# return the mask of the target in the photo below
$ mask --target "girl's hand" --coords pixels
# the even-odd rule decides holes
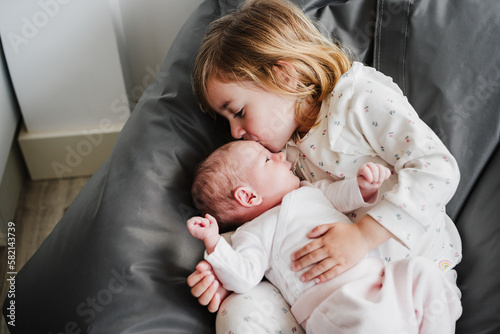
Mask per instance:
[[[315,239],[297,251],[292,256],[292,271],[299,271],[311,265],[315,265],[304,273],[301,277],[302,282],[307,282],[314,279],[316,283],[324,282],[333,278],[341,274],[356,265],[359,261],[365,257],[367,253],[392,237],[392,234],[372,218],[367,215],[355,224],[340,223],[336,223],[321,225],[313,229],[307,236]]]
[[[341,274],[352,267],[360,261],[370,250],[360,232],[355,224],[335,223],[317,226],[307,236],[315,239],[292,255],[292,271],[299,271],[308,266],[316,264],[301,276],[302,282],[307,282],[313,279],[318,283],[326,281]]]
[[[187,279],[187,283],[191,288],[191,292],[194,297],[198,298],[198,301],[201,305],[208,306],[209,312],[213,313],[217,312],[222,302],[230,293],[228,290],[224,289],[218,280],[210,264],[206,261],[201,261],[196,267],[196,271],[191,274]]]
[[[194,217],[190,218],[187,222],[187,226],[189,231],[192,236],[203,241],[207,250],[208,254],[212,253],[220,238],[218,226],[217,222],[214,217],[206,213],[205,218],[199,217]]]
[[[359,169],[357,175],[357,180],[360,191],[363,198],[368,203],[372,196],[374,196],[384,181],[388,179],[391,175],[391,171],[386,167],[380,164],[372,163],[371,162],[362,165]]]

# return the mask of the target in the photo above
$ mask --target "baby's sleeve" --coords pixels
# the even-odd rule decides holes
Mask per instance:
[[[205,251],[205,258],[212,266],[217,277],[225,289],[239,293],[243,293],[248,291],[254,287],[261,281],[268,266],[268,255],[260,241],[253,235],[244,231],[236,231],[231,238],[233,246],[231,246],[224,238],[220,238],[213,252],[208,255]]]
[[[328,179],[319,180],[309,185],[311,185],[319,188],[337,210],[343,213],[347,213],[355,210],[361,207],[371,206],[377,197],[375,194],[369,202],[365,202],[361,194],[356,178],[351,178],[349,179],[335,181]],[[300,183],[304,184],[305,180]]]

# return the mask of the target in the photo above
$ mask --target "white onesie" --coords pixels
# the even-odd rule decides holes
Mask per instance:
[[[241,226],[231,237],[232,247],[222,237],[211,254],[204,257],[212,266],[218,278],[226,289],[239,293],[245,293],[257,285],[264,275],[279,289],[287,302],[291,305],[295,317],[309,333],[338,333],[348,330],[354,333],[370,329],[372,333],[385,333],[389,329],[418,333],[419,329],[429,325],[427,333],[453,333],[456,320],[461,312],[460,301],[454,289],[437,268],[432,267],[431,261],[420,257],[405,261],[395,261],[386,266],[384,261],[373,251],[357,265],[334,279],[317,285],[312,281],[303,284],[298,277],[309,268],[294,273],[290,268],[292,253],[310,241],[306,235],[313,227],[334,221],[350,223],[349,219],[334,208],[330,202],[317,187],[305,186],[286,195],[280,206],[274,207],[252,221]],[[430,304],[444,297],[441,303],[446,306],[439,313],[440,321],[427,322]],[[385,323],[388,315],[398,317],[389,324]],[[331,185],[342,184],[352,188],[353,182],[338,182]],[[360,195],[345,206],[349,207],[362,197]],[[355,198],[356,192],[340,191],[341,195],[351,193]],[[316,319],[309,326],[308,317]]]

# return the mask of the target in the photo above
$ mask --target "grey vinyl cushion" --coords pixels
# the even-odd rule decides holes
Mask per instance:
[[[153,84],[146,90],[120,135],[111,156],[87,183],[54,230],[16,277],[16,326],[9,329],[13,333],[214,333],[214,317],[191,296],[185,280],[202,257],[203,245],[190,236],[185,226],[185,220],[194,214],[189,190],[194,170],[199,161],[228,139],[227,125],[200,112],[191,90],[191,72],[195,56],[208,23],[240,2],[207,0],[201,4],[181,30]],[[338,1],[296,0],[311,17],[317,18],[323,32],[346,44],[364,62],[391,76],[400,85],[419,114],[442,138],[459,162],[462,178],[457,194],[446,208],[462,234],[464,259],[458,267],[459,285],[463,293],[464,312],[457,326],[457,333],[500,333],[500,165],[498,146],[500,130],[500,39],[500,2],[493,0],[474,1],[460,0],[378,0]],[[4,315],[8,315],[11,299],[4,303]]]

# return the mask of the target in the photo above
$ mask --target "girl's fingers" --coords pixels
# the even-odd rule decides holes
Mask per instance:
[[[216,294],[217,290],[219,286],[219,282],[217,280],[213,280],[213,276],[210,277],[212,277],[212,281],[208,288],[209,289],[206,289],[204,293],[202,293],[198,299],[198,300],[200,304],[205,306],[209,305]],[[218,306],[217,304],[217,308],[218,310]]]
[[[191,292],[194,297],[198,298],[198,301],[201,305],[208,306],[209,312],[217,312],[223,299],[228,295],[228,291],[221,287],[219,282],[216,278],[211,266],[207,261],[203,260],[197,264],[195,272],[188,276],[187,281],[188,284],[191,288]]]
[[[307,234],[307,237],[313,239],[318,238],[322,236],[329,231],[334,224],[334,223],[330,224],[326,224],[320,225],[316,227]]]
[[[307,255],[311,252],[321,247],[322,245],[320,241],[318,240],[314,240],[309,243],[292,254],[291,259],[293,262],[297,262]]]
[[[325,259],[328,255],[324,249],[319,242],[313,241],[298,251],[298,254],[301,255],[303,249],[304,251],[302,256],[297,257],[295,261],[293,260],[291,268],[294,271],[299,271],[309,266],[317,263]]]
[[[202,261],[201,261],[197,264],[196,269],[197,271],[202,272],[207,271],[211,271],[212,269],[210,263],[204,260]]]
[[[334,260],[330,258],[325,257],[325,259],[315,265],[303,274],[302,274],[300,278],[302,282],[308,282],[314,280],[316,284],[325,282],[345,272],[348,268],[339,264]]]
[[[322,254],[315,254],[311,255],[310,253],[318,250],[323,247],[323,241],[320,237],[326,234],[332,227],[335,223],[330,224],[326,224],[320,225],[316,227],[307,234],[307,237],[315,239],[292,254],[291,260],[295,261],[296,267],[300,270],[308,265],[315,263],[323,258],[319,258]],[[314,262],[308,262],[312,260]],[[302,258],[308,256],[304,259]],[[303,265],[307,263],[307,265]]]
[[[308,279],[306,282],[312,279],[314,279],[314,280],[316,284],[325,282],[342,274],[346,269],[343,269],[340,265],[336,265],[331,268],[330,269],[323,272],[319,275],[315,276],[315,272],[314,272],[309,273],[309,271],[303,274],[304,275],[302,276],[307,275],[304,279]],[[314,269],[314,267],[310,269]]]
[[[208,305],[208,311],[212,313],[213,313],[217,312],[220,306],[221,302],[221,297],[218,292],[213,297]]]
[[[210,288],[212,284],[215,280],[215,277],[211,274],[204,276],[200,281],[192,286],[191,291],[192,295],[197,298],[198,298],[207,292]],[[208,300],[206,304],[203,305],[208,305]]]
[[[315,265],[303,274],[301,275],[300,280],[303,282],[308,282],[329,270],[333,265],[333,260],[329,259],[330,258],[325,258],[325,259]]]
[[[219,309],[222,302],[231,292],[227,290],[222,286],[219,283],[219,288],[210,302],[208,306],[208,310],[213,313],[217,311]]]
[[[206,276],[206,272],[195,271],[190,275],[189,275],[187,279],[187,283],[190,287],[194,287],[197,284]]]

